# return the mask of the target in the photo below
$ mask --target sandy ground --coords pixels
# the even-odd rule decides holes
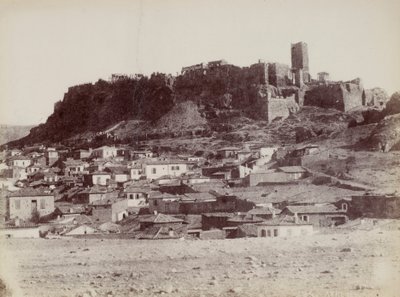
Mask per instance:
[[[296,238],[259,238],[203,241],[199,240],[173,240],[151,241],[105,239],[13,239],[3,240],[1,244],[1,262],[2,278],[13,291],[13,296],[154,296],[162,295],[171,296],[329,296],[399,296],[400,284],[400,234],[399,223],[389,228],[387,223],[380,223],[379,227],[369,230],[351,229],[322,230],[317,234],[311,236]]]

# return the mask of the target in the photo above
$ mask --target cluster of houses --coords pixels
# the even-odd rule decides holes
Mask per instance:
[[[0,218],[0,235],[19,237],[60,236],[97,236],[107,234],[147,239],[176,238],[184,237],[197,238],[231,238],[251,236],[258,237],[280,237],[301,236],[311,234],[321,227],[331,227],[346,223],[350,219],[366,216],[381,218],[400,218],[400,198],[395,196],[365,194],[356,196],[336,197],[330,200],[318,199],[294,200],[286,199],[285,192],[277,193],[277,187],[308,185],[313,174],[305,167],[308,159],[319,158],[325,154],[316,146],[307,146],[289,150],[278,147],[224,147],[217,150],[216,157],[211,160],[196,156],[170,156],[154,154],[150,148],[135,149],[131,147],[102,146],[91,150],[37,146],[3,151],[0,156],[1,193]]]

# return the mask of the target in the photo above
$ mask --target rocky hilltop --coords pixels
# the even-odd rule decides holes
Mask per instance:
[[[364,113],[361,121],[346,115],[345,126],[348,122],[359,123],[376,122],[381,119],[388,99],[386,92],[379,88],[365,90],[360,79],[344,82],[330,80],[327,72],[320,72],[317,79],[312,79],[309,73],[307,47],[304,42],[292,45],[292,67],[279,63],[266,63],[261,60],[247,67],[239,67],[220,60],[183,67],[180,75],[174,76],[154,72],[150,77],[142,75],[112,75],[110,79],[70,87],[62,99],[55,104],[53,113],[46,122],[32,129],[29,135],[10,145],[21,145],[42,142],[51,143],[80,138],[90,140],[93,136],[106,134],[119,139],[138,139],[142,137],[148,138],[150,132],[154,138],[161,138],[166,135],[184,133],[211,133],[217,131],[231,132],[239,127],[234,126],[245,119],[269,123],[286,119],[300,111],[305,106],[318,107],[322,109],[332,109],[346,113],[365,108],[374,110],[372,114]],[[306,131],[301,124],[294,127],[298,134],[297,141],[316,135],[315,131]]]

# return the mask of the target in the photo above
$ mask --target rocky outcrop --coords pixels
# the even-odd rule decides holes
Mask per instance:
[[[387,152],[393,149],[398,147],[400,142],[400,114],[393,115],[387,116],[382,120],[380,121],[367,140],[366,143],[372,150]]]
[[[383,109],[389,99],[389,96],[385,90],[377,87],[377,88],[370,89],[366,89],[365,92],[365,101],[363,105],[377,107]]]
[[[390,99],[387,103],[386,105],[385,112],[386,115],[390,115],[400,113],[400,92],[397,92],[393,94]]]

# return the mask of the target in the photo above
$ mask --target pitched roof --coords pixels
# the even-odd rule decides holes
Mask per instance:
[[[101,200],[96,200],[90,203],[89,205],[94,206],[104,206],[111,205],[119,199],[118,197],[108,197],[110,198],[99,199]]]
[[[334,213],[341,212],[335,205],[331,204],[325,204],[321,205],[308,205],[304,206],[290,205],[285,208],[294,214],[295,213],[301,214],[302,213],[308,214],[315,213],[313,214],[322,213]]]
[[[12,157],[11,156],[10,160],[31,160],[31,158],[27,156],[21,155],[17,155]]]
[[[258,224],[258,225],[265,226],[281,226],[300,225],[312,225],[309,223],[307,223],[301,220],[295,221],[297,220],[293,217],[289,216],[284,215],[286,216],[282,216],[276,217],[270,220],[267,220],[263,222]]]
[[[28,188],[23,188],[18,191],[15,192],[10,194],[9,197],[22,197],[41,196],[55,196],[47,189],[41,188],[33,189],[35,188],[26,187]]]
[[[212,200],[216,200],[216,196],[211,194],[207,192],[202,192],[204,193],[185,193],[181,198],[182,201],[197,201]]]
[[[261,218],[256,216],[248,215],[242,216],[244,215],[237,215],[228,219],[229,222],[246,223],[255,223],[262,222],[265,220]]]
[[[106,175],[110,176],[112,174],[108,172],[98,171],[96,171],[90,174],[95,175]]]
[[[228,147],[223,147],[217,150],[218,151],[233,150],[240,150],[240,148],[236,147],[231,146],[233,147],[226,146]]]
[[[114,166],[110,167],[106,167],[108,168],[106,170],[112,173],[117,174],[128,174],[128,170],[127,167],[120,166],[116,167],[118,166]]]
[[[257,208],[254,208],[247,212],[247,214],[254,215],[269,215],[278,214],[282,211],[279,209],[272,208],[266,207],[259,208],[261,207]]]
[[[190,162],[182,160],[156,160],[154,161],[145,161],[146,165],[174,165],[189,164]]]
[[[303,167],[299,166],[283,166],[278,168],[279,170],[284,172],[287,173],[302,173],[307,172]]]
[[[174,217],[160,213],[156,215],[149,215],[144,216],[139,219],[140,222],[157,223],[182,223],[183,221],[184,220],[180,219]]]
[[[234,215],[233,213],[221,212],[217,212],[213,213],[203,213],[202,216],[209,217],[233,217]]]
[[[66,159],[68,160],[62,162],[66,165],[64,166],[78,166],[87,164],[88,163],[80,160]]]
[[[129,193],[149,193],[153,191],[149,188],[151,187],[143,187],[131,185],[124,189],[124,192]]]

